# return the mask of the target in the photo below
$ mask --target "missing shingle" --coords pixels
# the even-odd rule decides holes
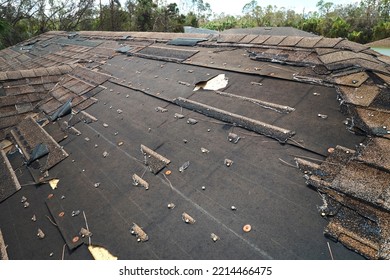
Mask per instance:
[[[206,90],[218,90],[223,89],[227,86],[228,82],[228,78],[226,78],[225,74],[220,74],[206,81],[197,82],[193,91],[197,91],[201,89]]]

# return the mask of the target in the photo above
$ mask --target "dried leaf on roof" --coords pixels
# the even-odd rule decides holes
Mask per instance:
[[[95,245],[90,245],[89,244],[88,249],[95,260],[117,260],[118,258],[110,253],[108,250],[103,247]]]

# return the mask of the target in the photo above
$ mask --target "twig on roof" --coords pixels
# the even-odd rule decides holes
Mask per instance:
[[[311,160],[316,161],[323,163],[325,163],[337,166],[343,166],[342,164],[334,163],[328,161],[316,159],[316,158],[307,157],[307,156],[294,155],[290,154],[292,156],[299,158],[303,158]]]
[[[141,176],[142,179],[148,169],[147,166],[144,170],[144,171]],[[146,156],[144,157],[146,158]],[[146,159],[145,160],[146,163]]]
[[[89,232],[89,229],[86,216],[84,210],[83,212],[84,219],[85,221],[86,228]],[[91,245],[91,237],[89,234],[89,245]]]
[[[322,163],[326,161],[324,160],[322,160],[310,157],[298,155],[289,154],[292,156],[296,158],[302,158],[309,159],[315,161],[321,162]]]
[[[59,226],[57,224],[52,221],[50,217],[46,215],[46,216],[51,223],[55,226]]]
[[[284,164],[291,167],[295,168],[299,168],[297,166],[289,163],[285,161],[280,158],[279,157],[279,161],[280,161]]]
[[[62,260],[64,260],[64,256],[65,252],[66,242],[63,246],[62,255]]]
[[[328,249],[332,260],[334,260],[334,259],[331,248],[329,242],[327,242]]]
[[[169,179],[168,179],[164,173],[163,174],[164,178],[166,179],[170,186],[173,191],[173,186]]]
[[[291,141],[299,146],[303,148],[307,148],[306,147],[295,140],[291,138],[287,140]]]

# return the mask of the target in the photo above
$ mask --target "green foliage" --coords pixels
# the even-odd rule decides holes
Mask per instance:
[[[318,11],[305,14],[299,14],[292,10],[288,10],[270,5],[266,7],[259,6],[257,0],[252,0],[244,5],[242,10],[243,16],[233,17],[222,15],[207,23],[201,27],[217,30],[223,30],[229,28],[241,28],[261,26],[289,26],[301,29],[308,32],[327,37],[341,37],[364,44],[373,41],[389,37],[390,35],[390,0],[362,0],[358,3],[343,5],[336,5],[332,2],[321,0],[317,3]]]
[[[165,1],[145,0],[126,0],[126,4],[118,0],[110,0],[106,1],[100,0],[0,0],[0,48],[13,45],[32,36],[51,30],[63,30],[67,31],[78,30],[147,31],[170,32],[183,32],[183,26],[201,27],[221,31],[232,28],[250,28],[260,26],[289,26],[301,29],[308,32],[328,37],[341,37],[361,43],[382,39],[390,36],[390,0],[361,0],[357,3],[344,5],[337,5],[331,1],[321,0],[316,3],[318,11],[302,14],[295,11],[271,5],[263,7],[258,4],[262,1],[251,0],[243,6],[242,15],[236,17],[223,14],[214,16],[213,20],[209,20],[212,13],[209,3],[204,0],[182,0],[187,6],[186,14],[182,14],[177,4]]]
[[[373,35],[376,40],[378,40],[390,37],[390,22],[386,21],[388,22],[381,22],[377,24],[374,28]]]
[[[155,18],[153,28],[152,30],[158,32],[184,32],[184,28],[183,25],[185,21],[185,15],[180,15],[179,10],[176,3],[172,3],[167,6],[159,7],[155,12]]]
[[[107,6],[102,6],[98,19],[93,22],[92,25],[95,29],[106,31],[121,31],[128,30],[129,26],[129,17],[127,13],[117,5],[110,6],[106,5]]]
[[[185,20],[184,25],[186,26],[199,27],[199,24],[198,19],[195,13],[191,12],[190,11],[187,15],[186,17],[185,15]]]
[[[320,19],[315,17],[311,17],[305,20],[304,20],[301,26],[302,30],[304,30],[304,31],[316,34],[320,24]]]
[[[137,2],[135,10],[135,25],[138,31],[149,31],[153,30],[153,21],[154,9],[157,8],[155,4],[154,5],[153,0],[137,0]]]
[[[334,19],[330,30],[329,33],[329,37],[336,37],[347,38],[350,29],[350,25],[343,19],[339,17],[335,18],[337,19]]]
[[[224,30],[233,28],[238,26],[238,22],[236,18],[233,16],[226,16],[222,15],[216,20],[208,22],[201,27],[203,27],[208,29],[222,31]]]
[[[362,42],[363,40],[363,32],[361,31],[352,31],[352,32],[348,34],[348,39],[352,41],[358,42]]]

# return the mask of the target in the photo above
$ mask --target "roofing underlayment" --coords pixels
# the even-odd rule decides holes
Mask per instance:
[[[123,32],[84,32],[48,32],[15,46],[0,51],[0,143],[1,147],[0,216],[0,255],[2,259],[192,259],[362,259],[390,259],[390,136],[390,58],[361,45],[341,38],[272,35]]]

